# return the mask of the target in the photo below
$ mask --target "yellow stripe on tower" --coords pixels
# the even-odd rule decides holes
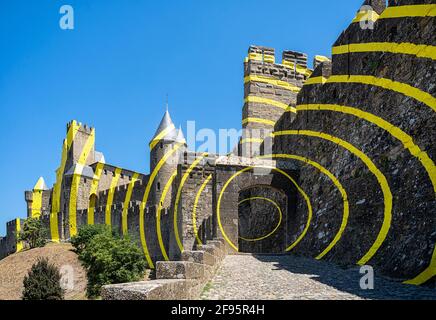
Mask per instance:
[[[241,140],[241,144],[246,143],[263,143],[264,141],[264,139],[260,138],[246,138]]]
[[[270,126],[274,126],[276,122],[271,120],[264,119],[258,118],[251,117],[243,119],[242,124],[244,125],[250,123],[257,123],[264,124]]]
[[[352,23],[355,23],[363,21],[370,21],[375,22],[379,19],[379,15],[375,11],[371,10],[361,10],[363,11],[359,11],[356,16],[352,21]]]
[[[288,104],[278,101],[261,97],[255,96],[249,95],[251,96],[247,96],[244,101],[246,103],[258,103],[265,104],[280,108],[284,110],[285,110],[288,108]]]
[[[39,218],[41,214],[42,206],[42,190],[33,190],[32,193],[32,198],[33,198],[31,206],[31,217],[34,218]]]
[[[436,4],[430,4],[428,5],[425,4],[421,5],[415,5],[395,6],[391,6],[385,9],[380,16],[379,19],[395,18],[414,17],[432,17],[436,16]]]
[[[115,171],[114,175],[111,181],[110,187],[108,191],[108,196],[105,211],[105,224],[109,226],[111,226],[111,216],[112,206],[115,190],[118,184],[118,183],[122,170],[121,168],[116,168]]]
[[[279,80],[269,77],[261,75],[251,75],[244,78],[244,83],[254,82],[258,82],[270,84],[275,86],[287,90],[297,93],[302,89],[298,87],[287,82]]]
[[[90,199],[94,199],[91,201],[96,201],[93,195],[97,196],[98,189],[98,185],[105,165],[105,163],[103,163],[99,162],[96,167],[93,179],[90,190]],[[88,215],[87,222],[89,225],[93,225],[94,223],[95,209],[96,203],[92,203],[90,201],[88,209]]]
[[[257,61],[269,63],[275,63],[275,56],[273,55],[264,54],[260,53],[249,53],[249,54],[245,61],[247,62],[250,61]]]
[[[59,242],[59,235],[58,214],[60,211],[60,205],[61,191],[64,172],[66,163],[68,156],[68,152],[80,127],[76,121],[73,121],[71,124],[67,133],[67,138],[63,142],[61,161],[60,167],[56,170],[56,182],[53,188],[52,197],[52,201],[50,217],[50,230],[51,240],[54,242]]]
[[[338,46],[332,48],[332,54],[337,55],[350,53],[373,52],[387,52],[397,54],[402,54],[413,55],[419,58],[428,58],[436,61],[436,46],[422,44],[404,43],[380,42],[371,42],[369,43],[359,43],[349,44]]]
[[[123,235],[127,235],[128,231],[128,210],[133,190],[135,184],[139,179],[139,174],[135,172],[128,186],[128,187],[125,199],[123,204],[122,219],[122,231]]]
[[[293,69],[298,73],[304,75],[308,77],[313,73],[313,71],[300,65],[294,63],[286,60],[283,60],[282,63],[283,66]]]
[[[69,209],[69,225],[70,237],[76,236],[77,232],[77,201],[79,190],[82,173],[87,160],[95,143],[95,129],[92,129],[91,133],[86,142],[82,150],[77,163],[74,171],[73,176],[70,194]]]
[[[175,129],[175,128],[174,124],[171,124],[171,125],[160,132],[151,142],[149,146],[150,146],[150,150],[153,150],[154,148],[159,142],[161,140],[170,132]]]
[[[415,17],[432,17],[436,16],[436,4],[425,5],[427,4],[423,4],[421,5],[415,5],[393,6],[387,7],[379,16],[374,10],[363,10],[359,12],[352,22],[357,23],[361,21],[370,21],[375,22],[382,19],[400,18]]]

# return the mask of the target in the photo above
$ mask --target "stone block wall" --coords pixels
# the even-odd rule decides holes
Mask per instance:
[[[436,239],[434,168],[436,126],[435,101],[436,89],[434,60],[416,52],[404,53],[404,47],[393,51],[392,47],[402,44],[435,45],[435,17],[427,16],[384,18],[383,1],[371,1],[380,17],[374,24],[374,29],[362,29],[358,23],[353,23],[342,33],[334,44],[332,63],[325,62],[319,66],[298,95],[296,120],[290,123],[288,114],[282,118],[276,127],[276,131],[293,130],[293,135],[277,135],[274,141],[274,153],[290,153],[313,160],[325,167],[339,180],[347,194],[347,202],[328,176],[309,164],[301,166],[300,178],[301,186],[309,195],[314,205],[314,216],[307,235],[296,248],[295,252],[316,257],[335,239],[343,223],[345,227],[336,244],[323,258],[341,264],[369,264],[375,266],[377,272],[406,281],[420,275],[424,282],[431,278]],[[435,1],[398,1],[389,1],[390,9],[397,6],[428,4]],[[308,211],[300,198],[297,211],[302,226]],[[368,44],[381,43],[382,49],[368,49]],[[344,219],[344,209],[346,202],[349,206],[349,217]]]

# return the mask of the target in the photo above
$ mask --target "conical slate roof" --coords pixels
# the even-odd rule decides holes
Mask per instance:
[[[177,131],[172,120],[168,111],[169,110],[167,110],[164,115],[156,132],[153,138],[150,143],[150,148],[153,149],[156,144],[160,141],[162,140],[169,141],[176,141],[177,137]]]
[[[33,190],[38,191],[48,190],[48,188],[43,177],[40,177],[34,187]]]
[[[177,129],[177,133],[178,131],[176,141],[178,143],[182,143],[186,144],[186,140],[183,133],[181,126],[180,126],[178,130]]]

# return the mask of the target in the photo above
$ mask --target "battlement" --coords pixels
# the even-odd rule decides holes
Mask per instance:
[[[70,129],[72,125],[78,127],[78,130],[84,133],[89,134],[90,134],[95,130],[94,127],[89,126],[86,124],[82,124],[82,123],[75,120],[73,120],[69,122],[68,121],[66,129],[67,133]]]

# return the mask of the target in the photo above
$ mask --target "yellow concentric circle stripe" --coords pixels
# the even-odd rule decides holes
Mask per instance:
[[[328,247],[315,258],[317,259],[322,259],[337,243],[341,238],[346,227],[348,223],[349,213],[349,203],[347,193],[345,189],[337,178],[327,169],[318,163],[307,158],[302,156],[287,154],[275,154],[271,155],[265,155],[258,158],[283,158],[297,160],[308,164],[314,167],[327,176],[334,184],[341,194],[343,201],[343,212],[342,221],[339,229],[331,243],[327,246]]]
[[[429,93],[421,90],[408,84],[400,82],[385,78],[380,78],[372,76],[364,75],[331,75],[328,79],[321,77],[310,78],[306,81],[304,85],[309,85],[329,83],[354,83],[366,85],[374,86],[400,93],[426,105],[430,107],[434,111],[436,111],[436,98]]]
[[[391,225],[392,215],[392,194],[387,180],[383,173],[378,169],[370,158],[364,153],[351,144],[337,137],[324,133],[315,131],[303,130],[290,130],[286,131],[281,131],[270,134],[273,136],[300,135],[320,138],[334,143],[348,150],[362,160],[368,168],[375,176],[382,190],[384,201],[384,216],[382,226],[374,243],[368,251],[358,262],[359,265],[363,265],[371,259],[379,249],[386,238]]]
[[[389,133],[394,137],[399,140],[410,153],[413,156],[419,160],[427,172],[433,186],[434,191],[436,194],[436,167],[433,161],[425,151],[421,150],[419,146],[414,143],[413,138],[398,127],[379,117],[371,113],[369,113],[353,107],[330,104],[307,104],[305,105],[298,105],[296,110],[303,111],[328,111],[339,112],[355,116],[376,125]]]
[[[166,251],[163,241],[161,229],[161,217],[162,205],[173,182],[177,175],[177,170],[176,168],[164,188],[160,199],[159,202],[156,214],[156,228],[159,245],[161,252],[163,256],[166,261],[170,261]]]
[[[238,205],[240,205],[246,202],[254,200],[263,200],[271,203],[277,208],[279,215],[279,220],[276,226],[271,232],[264,236],[258,238],[252,239],[245,238],[240,236],[239,238],[245,241],[249,242],[253,242],[260,241],[266,239],[274,234],[280,226],[282,222],[283,216],[282,211],[279,205],[274,201],[268,198],[264,197],[250,197],[239,202]]]
[[[144,225],[144,212],[149,196],[153,183],[157,175],[161,168],[166,162],[178,149],[184,145],[184,143],[176,143],[174,148],[167,152],[158,163],[151,174],[148,181],[140,207],[139,220],[140,238],[143,251],[148,263],[149,267],[153,269],[154,265],[149,253],[146,241]]]
[[[285,250],[290,251],[303,239],[307,232],[309,228],[313,214],[310,200],[306,193],[300,187],[294,179],[282,170],[274,167],[267,166],[263,166],[257,167],[251,166],[240,170],[234,174],[227,180],[222,189],[219,196],[217,204],[217,217],[218,225],[223,237],[230,246],[236,251],[238,251],[238,249],[234,243],[230,240],[225,231],[222,225],[221,220],[221,215],[220,211],[222,198],[225,191],[232,180],[241,174],[255,168],[264,168],[273,170],[278,172],[282,174],[289,180],[293,183],[299,192],[304,198],[308,208],[308,216],[306,224],[304,229],[300,236]]]
[[[180,238],[178,227],[177,216],[178,218],[178,205],[179,203],[182,190],[185,183],[193,169],[209,154],[207,153],[202,153],[191,165],[188,169],[183,176],[177,191],[174,208],[174,232],[176,241],[181,253],[182,252],[185,251],[184,250],[182,242]]]
[[[203,243],[202,242],[198,235],[197,222],[196,214],[197,210],[198,203],[202,193],[205,188],[209,182],[212,178],[212,174],[210,174],[205,180],[199,189],[195,198],[194,203],[192,218],[193,228],[194,234],[196,238],[198,244],[200,245]]]

